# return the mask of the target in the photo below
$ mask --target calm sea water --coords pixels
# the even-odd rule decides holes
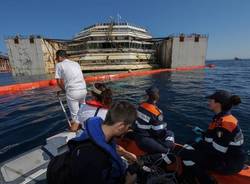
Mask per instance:
[[[135,104],[137,104],[145,98],[145,89],[152,85],[156,86],[160,89],[161,99],[158,106],[163,110],[169,128],[175,132],[177,142],[183,143],[191,140],[194,136],[189,125],[206,128],[213,117],[213,113],[208,110],[207,106],[207,102],[204,97],[218,89],[223,89],[228,90],[242,97],[243,103],[232,112],[239,120],[245,136],[245,149],[250,151],[250,127],[249,123],[250,113],[250,61],[215,61],[210,63],[216,64],[216,68],[212,69],[199,70],[184,72],[163,73],[154,75],[139,77],[133,77],[117,81],[109,82],[109,86],[114,90],[115,95],[115,99],[123,99],[128,100]],[[1,162],[23,152],[28,150],[45,142],[45,138],[53,135],[65,129],[67,126],[65,119],[55,95],[56,88],[49,88],[51,87],[18,93],[20,94],[0,96],[0,162]],[[13,78],[8,74],[0,74],[0,85],[3,85],[16,82],[18,80]]]

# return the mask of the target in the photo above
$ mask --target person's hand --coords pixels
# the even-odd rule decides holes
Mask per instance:
[[[128,152],[125,154],[124,153],[124,157],[128,162],[130,164],[136,162],[137,162],[137,156],[135,154]]]
[[[65,93],[65,92],[66,91],[61,89],[60,91],[57,91],[57,96],[61,96],[59,95]]]
[[[204,132],[204,130],[200,128],[197,126],[192,129],[192,130],[195,134],[200,135],[202,135]]]
[[[58,97],[61,93],[61,90],[59,91],[57,91],[57,95]]]
[[[196,143],[198,143],[203,140],[202,137],[196,137],[195,140]]]
[[[117,153],[121,156],[122,156],[127,160],[129,164],[133,163],[137,161],[137,159],[136,155],[130,152],[129,152],[122,147],[118,145],[117,144],[116,149]]]

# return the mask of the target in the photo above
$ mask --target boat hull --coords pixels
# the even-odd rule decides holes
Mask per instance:
[[[212,173],[212,174],[216,179],[218,183],[219,184],[250,184],[250,166],[246,165],[244,169],[238,173],[233,175],[223,175]],[[120,145],[125,149],[130,152],[135,154],[137,156],[141,156],[147,154],[139,148],[133,140],[127,139],[122,139],[124,140],[119,140],[119,145]],[[182,146],[177,144],[177,147],[180,146],[178,147]]]

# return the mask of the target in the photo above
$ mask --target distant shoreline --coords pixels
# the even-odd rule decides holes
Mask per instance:
[[[236,60],[231,58],[229,59],[206,59],[206,61],[250,61],[250,58],[246,59],[242,59]]]

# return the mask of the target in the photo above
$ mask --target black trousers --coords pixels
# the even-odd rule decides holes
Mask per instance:
[[[174,146],[175,145],[173,141],[169,140],[163,140],[155,139],[154,137],[144,136],[137,134],[136,136],[135,134],[133,139],[134,139],[139,147],[144,151],[149,154],[160,153],[168,153]],[[170,137],[174,137],[174,135],[171,131],[167,131],[167,135]]]
[[[186,170],[187,169],[194,175],[195,175],[201,184],[208,184],[213,183],[210,176],[208,175],[208,171],[213,171],[220,174],[229,175],[237,173],[244,167],[244,163],[246,159],[245,153],[243,152],[239,152],[236,154],[227,154],[219,156],[210,152],[204,147],[203,147],[202,143],[197,143],[199,144],[194,144],[192,147],[196,150],[181,149],[178,153],[182,160],[191,161],[193,161],[195,164],[191,166],[186,166]]]

